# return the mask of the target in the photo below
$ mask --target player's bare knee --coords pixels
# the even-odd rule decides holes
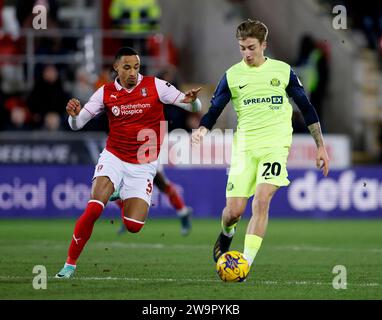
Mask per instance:
[[[263,198],[262,197],[258,198],[255,198],[253,203],[254,211],[260,214],[268,212],[269,205],[269,201],[267,198]]]
[[[91,190],[91,198],[93,199],[97,199],[104,203],[105,204],[105,206],[108,201],[110,196],[114,191],[114,186],[109,177],[105,177],[101,176],[103,177],[97,177],[93,182]]]
[[[143,227],[145,223],[145,222],[140,221],[133,219],[125,217],[123,218],[123,222],[127,230],[132,233],[138,233]]]
[[[226,213],[229,218],[233,220],[237,220],[240,219],[240,218],[244,212],[244,211],[241,207],[237,206],[229,206],[231,207],[226,207]]]

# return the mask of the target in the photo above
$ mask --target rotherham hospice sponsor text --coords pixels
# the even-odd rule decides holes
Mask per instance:
[[[111,108],[112,112],[115,116],[121,116],[137,114],[141,114],[143,113],[143,109],[150,108],[151,108],[151,104],[143,104],[137,103],[139,104],[130,104],[126,105],[114,106]]]

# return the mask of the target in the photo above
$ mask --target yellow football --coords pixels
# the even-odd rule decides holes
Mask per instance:
[[[223,254],[218,260],[216,266],[216,270],[221,280],[227,282],[242,282],[246,279],[250,269],[248,262],[242,253],[235,251],[230,251]]]

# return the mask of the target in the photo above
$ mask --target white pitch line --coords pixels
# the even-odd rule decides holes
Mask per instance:
[[[177,244],[149,243],[129,243],[112,241],[114,242],[90,242],[89,245],[96,247],[139,249],[154,249],[161,250],[165,249],[170,250],[185,250],[183,249],[196,250],[211,249],[212,245],[204,244],[195,245]],[[288,250],[292,251],[329,252],[353,252],[382,253],[382,248],[335,248],[318,246],[298,245],[288,245],[284,246],[268,245],[263,247],[267,250],[279,250],[283,251]],[[66,242],[58,243],[51,241],[41,240],[43,241],[32,241],[36,244],[30,242],[27,244],[23,244],[23,247],[34,248],[37,246],[41,251],[41,246],[47,245],[51,249],[56,248],[54,249],[65,247],[66,249],[68,245]]]
[[[141,281],[164,282],[221,282],[217,279],[215,280],[209,279],[195,279],[187,278],[183,279],[165,278],[139,278],[117,277],[75,277],[71,279],[57,279],[53,277],[47,277],[51,280],[64,281],[78,280],[89,281]],[[0,280],[33,280],[33,277],[11,276],[0,276]]]
[[[305,246],[307,245],[300,246],[296,245],[282,246],[274,246],[270,245],[267,249],[280,250],[302,251],[314,251],[335,252],[363,252],[378,253],[382,253],[382,248],[370,248],[366,249],[362,248],[333,248],[329,247],[311,246]]]
[[[71,281],[75,280],[86,281],[111,281],[150,282],[192,282],[217,283],[222,281],[215,279],[217,280],[207,279],[198,279],[186,278],[182,279],[168,278],[140,278],[118,277],[75,277],[72,279],[56,279],[53,277],[47,277],[51,280],[64,281]],[[279,281],[263,280],[261,281],[255,281],[255,284],[271,285],[280,286],[286,285],[303,286],[327,286],[331,287],[332,283],[317,282],[307,281]],[[378,283],[346,283],[350,287],[378,287],[381,285]],[[32,280],[32,277],[10,276],[0,276],[0,280]]]
[[[204,244],[198,245],[189,245],[173,244],[151,243],[135,243],[113,242],[89,242],[89,245],[93,247],[110,248],[142,249],[175,250],[181,250],[188,249],[192,250],[209,249],[213,246]],[[41,247],[48,246],[51,250],[52,248],[56,249],[67,248],[69,243],[65,242],[60,243],[47,241],[36,241],[35,243],[21,244],[24,248],[37,248],[41,250]]]

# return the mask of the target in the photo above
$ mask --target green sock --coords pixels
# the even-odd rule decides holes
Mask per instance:
[[[237,222],[230,226],[224,226],[223,221],[222,219],[221,224],[222,230],[224,235],[228,236],[229,237],[233,237],[233,236],[235,232],[235,228],[237,224]]]
[[[261,246],[262,242],[262,238],[256,235],[248,234],[247,233],[245,237],[244,248],[244,255],[248,261],[250,266],[252,264]]]

